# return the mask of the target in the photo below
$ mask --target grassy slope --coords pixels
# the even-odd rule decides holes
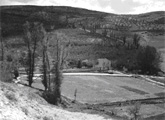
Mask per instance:
[[[15,85],[17,84],[6,83],[0,82],[0,119],[6,120],[67,120],[94,120],[92,119],[99,120],[104,120],[106,119],[98,115],[92,115],[84,113],[72,112],[67,111],[55,106],[49,104],[42,98],[37,94],[38,91],[31,88],[21,86]],[[113,119],[108,119],[111,120]]]

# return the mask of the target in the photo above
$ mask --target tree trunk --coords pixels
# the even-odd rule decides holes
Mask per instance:
[[[45,88],[45,92],[47,89],[47,71],[46,58],[46,50],[44,45],[43,48],[44,46],[43,51],[43,83]]]
[[[0,60],[4,61],[4,49],[2,37],[0,37],[1,41],[1,53],[2,59]]]
[[[32,84],[32,79],[31,74],[32,70],[31,66],[32,68],[31,63],[32,65],[31,54],[32,54],[30,48],[30,44],[28,42],[28,62],[29,62],[28,75],[29,84],[30,88]]]
[[[46,53],[46,58],[48,71],[48,89],[50,92],[50,83],[51,85],[50,80],[50,67],[49,60],[47,52]]]

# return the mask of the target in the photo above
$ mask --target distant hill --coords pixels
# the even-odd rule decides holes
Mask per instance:
[[[65,21],[66,17],[72,18],[76,18],[91,17],[95,17],[99,15],[106,15],[106,13],[99,12],[86,10],[87,9],[81,9],[69,7],[59,6],[61,7],[56,6],[58,7],[38,6],[1,6],[0,9],[1,15],[0,22],[1,20],[2,35],[4,36],[13,35],[17,35],[22,33],[22,26],[25,22],[26,21],[31,21],[35,22],[36,21],[43,22],[45,26],[49,28],[51,25],[55,25],[57,29],[58,28],[65,27]]]
[[[120,15],[89,10],[71,7],[61,6],[1,6],[0,9],[1,19],[0,17],[2,33],[3,36],[18,35],[22,34],[22,26],[26,21],[37,22],[35,21],[41,22],[44,24],[46,29],[49,30],[52,28],[58,29],[59,28],[65,28],[69,26],[72,27],[81,27],[83,26],[89,29],[91,29],[94,25],[98,30],[101,29],[106,28],[106,29],[118,31],[123,30],[128,30],[135,31],[148,30],[153,31],[151,30],[163,31],[165,30],[164,21],[165,16],[165,12],[163,11],[152,12],[143,14],[135,15]],[[107,34],[111,34],[109,30]]]

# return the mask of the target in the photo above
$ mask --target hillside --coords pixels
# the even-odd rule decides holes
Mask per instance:
[[[165,11],[158,11],[147,13],[135,15],[121,15],[109,13],[106,13],[84,9],[62,6],[1,6],[0,9],[1,16],[0,20],[1,26],[1,35],[5,42],[15,50],[24,51],[23,34],[23,26],[26,21],[32,22],[41,22],[48,33],[61,32],[65,35],[68,40],[71,40],[72,44],[72,49],[68,58],[85,60],[84,59],[106,58],[115,61],[121,59],[131,59],[135,52],[138,52],[134,49],[128,48],[133,45],[133,36],[137,33],[140,37],[140,45],[144,46],[148,45],[156,47],[164,56],[164,48],[165,26],[164,21],[165,15]],[[55,42],[55,40],[51,40],[50,44]],[[133,61],[135,61],[133,57]]]
[[[74,27],[82,27],[84,26],[89,29],[92,29],[92,27],[96,27],[98,32],[103,29],[108,29],[108,31],[107,35],[110,35],[114,33],[114,32],[126,30],[137,31],[145,31],[143,30],[152,31],[164,31],[165,29],[164,22],[165,12],[161,11],[143,14],[135,15],[121,15],[106,13],[96,11],[92,11],[84,9],[70,7],[58,6],[2,6],[0,7],[1,15],[1,23],[2,35],[5,36],[14,35],[18,35],[22,34],[22,26],[25,22],[26,21],[31,21],[33,22],[38,21],[44,23],[44,24],[47,29],[47,30],[51,30],[51,26],[54,26],[55,29],[59,28]]]
[[[45,100],[38,95],[38,91],[34,90],[31,88],[27,88],[19,85],[7,83],[0,82],[0,119],[3,120],[94,120],[104,120],[106,119],[98,115],[92,115],[83,113],[73,112],[75,113],[67,111],[60,108],[59,107],[48,104]]]
[[[74,8],[68,7],[53,7],[29,6],[2,6],[0,7],[1,15],[1,20],[2,34],[6,36],[11,35],[11,33],[17,35],[22,33],[22,26],[25,22],[26,21],[34,21],[32,22],[38,21],[43,22],[46,27],[48,28],[52,25],[55,25],[56,28],[63,27],[65,27],[65,22],[66,16],[70,18],[79,18],[93,16],[93,17],[96,16],[101,15],[106,13],[104,13],[91,11],[83,9]]]

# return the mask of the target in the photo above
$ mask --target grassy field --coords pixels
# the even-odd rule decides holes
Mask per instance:
[[[73,76],[69,75],[65,75],[62,84],[61,90],[63,95],[71,99],[74,99],[75,90],[77,90],[77,97],[76,99],[81,102],[88,103],[97,103],[112,102],[130,100],[136,99],[151,98],[160,97],[164,97],[165,91],[164,87],[153,84],[150,82],[144,80],[144,79],[128,77],[118,77],[106,76],[96,75],[98,76],[76,75]],[[41,79],[35,79],[34,82],[32,86],[36,88],[44,89],[44,88],[41,82]],[[27,78],[20,77],[22,80]]]
[[[86,102],[90,103],[89,102],[95,103],[96,102],[115,102],[113,101],[136,99],[142,98],[159,97],[155,94],[162,93],[164,90],[164,88],[159,87],[155,85],[152,85],[152,83],[147,83],[149,82],[139,79],[135,78],[121,77],[99,76],[65,76],[63,81],[62,88],[62,94],[63,94],[68,97],[73,99],[75,90],[77,89],[77,100],[79,101]]]
[[[76,100],[87,103],[91,103],[91,104],[95,103],[99,103],[121,101],[136,99],[141,99],[157,97],[163,97],[165,93],[165,89],[162,87],[157,86],[153,84],[138,78],[121,77],[101,76],[65,76],[63,81],[62,88],[62,93],[63,95],[68,97],[69,98],[74,99],[75,90],[77,90],[77,96]],[[140,110],[139,113],[141,117],[145,118],[149,116],[157,116],[155,117],[151,117],[152,119],[155,118],[162,120],[162,116],[164,116],[164,111],[165,109],[164,104],[158,104],[156,105],[152,104],[146,105],[144,104],[140,106]],[[101,107],[106,111],[115,111],[117,115],[122,116],[122,114],[128,112],[128,109],[132,106],[114,107],[110,107],[106,106],[108,107]],[[158,115],[161,114],[160,116]]]

